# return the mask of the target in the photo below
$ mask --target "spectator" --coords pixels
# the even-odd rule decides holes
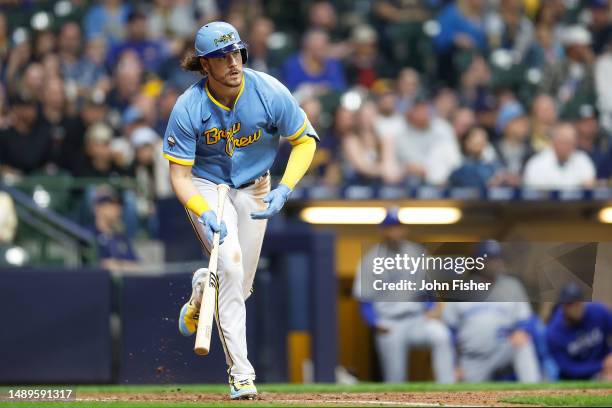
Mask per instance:
[[[375,30],[367,25],[358,25],[353,29],[350,40],[351,52],[345,62],[347,80],[352,84],[359,85],[370,89],[377,79],[384,77],[391,77],[393,73],[390,69],[391,66],[378,51],[377,42],[378,38]]]
[[[125,40],[112,47],[107,58],[107,62],[110,67],[114,67],[122,54],[127,51],[132,51],[137,55],[142,66],[148,71],[156,72],[161,62],[167,53],[163,43],[157,40],[153,40],[149,39],[146,15],[142,11],[134,10],[128,14],[127,23],[127,35]]]
[[[45,79],[44,74],[44,70],[41,64],[36,62],[33,62],[26,67],[18,87],[15,92],[30,95],[38,102],[40,101],[40,96],[42,93],[43,86]]]
[[[459,156],[459,147],[451,126],[444,120],[433,115],[428,99],[420,94],[406,113],[405,128],[398,136],[395,141],[395,149],[398,162],[403,174],[409,178],[409,183],[418,183],[425,182],[437,185],[445,183],[448,176],[452,170],[445,163],[441,163],[434,157],[434,152],[448,151],[450,155]]]
[[[19,92],[20,79],[22,75],[29,63],[31,58],[31,45],[26,39],[22,39],[20,42],[16,43],[10,52],[9,55],[5,70],[5,82],[7,85],[7,89],[9,93]]]
[[[605,179],[609,177],[608,169],[609,167],[608,158],[606,154],[611,142],[608,137],[600,128],[595,107],[591,105],[585,104],[579,108],[576,116],[572,122],[576,130],[577,136],[577,145],[578,149],[588,154],[595,168],[598,179]]]
[[[118,194],[109,187],[103,185],[98,188],[95,195],[94,208],[94,222],[93,231],[95,235],[97,243],[97,250],[100,263],[100,266],[113,272],[119,272],[137,269],[137,263],[138,259],[135,253],[131,242],[124,232],[124,228],[121,220],[123,210],[121,200]]]
[[[445,120],[450,122],[452,116],[454,112],[458,109],[459,105],[459,101],[455,91],[449,88],[441,88],[436,94],[433,101],[433,105],[436,115],[441,118]]]
[[[169,118],[175,103],[179,96],[179,93],[177,89],[167,84],[162,91],[160,96],[157,102],[157,112],[156,121],[154,128],[157,134],[164,134],[166,129]]]
[[[496,129],[502,136],[496,146],[497,153],[501,163],[507,173],[506,183],[515,186],[520,183],[520,177],[526,162],[531,154],[531,149],[527,141],[529,129],[529,122],[521,105],[517,102],[507,102],[499,111],[496,122]]]
[[[541,69],[557,64],[563,58],[564,54],[562,43],[556,35],[553,27],[544,24],[536,25],[535,32],[535,40],[526,56],[524,63],[530,66],[537,67]]]
[[[410,105],[412,105],[414,99],[418,94],[422,92],[419,75],[417,71],[411,68],[403,68],[398,75],[397,86],[398,96],[396,104],[396,112],[402,115],[404,115]]]
[[[121,170],[117,167],[113,161],[111,146],[111,142],[113,138],[113,132],[111,127],[104,123],[100,122],[94,124],[88,128],[85,136],[84,151],[84,155],[80,156],[80,160],[76,163],[74,171],[75,175],[81,177],[106,177],[121,175]]]
[[[484,2],[480,0],[458,0],[456,4],[452,3],[446,6],[436,18],[441,29],[434,39],[434,44],[438,59],[439,78],[447,85],[452,86],[456,83],[455,77],[458,72],[458,68],[455,63],[455,54],[461,51],[473,51],[477,53],[487,51],[487,39],[485,29],[483,11]]]
[[[488,240],[479,244],[476,256],[487,256],[486,267],[481,271],[473,270],[471,278],[493,283],[481,302],[450,302],[445,305],[442,316],[445,323],[454,331],[459,355],[459,377],[468,382],[477,382],[490,381],[501,376],[509,369],[513,369],[518,381],[526,383],[538,382],[541,378],[536,354],[532,340],[525,330],[524,326],[532,314],[525,290],[518,280],[505,274],[505,265],[501,257],[501,247],[496,241]],[[470,293],[470,300],[474,300],[475,293]]]
[[[612,314],[605,305],[595,302],[584,302],[584,294],[581,288],[575,283],[569,283],[563,287],[559,297],[559,302],[552,315],[547,327],[547,340],[550,350],[560,369],[560,375],[562,379],[580,380],[593,380],[612,381],[612,350],[609,343],[609,339],[612,334]]]
[[[10,110],[9,115],[9,128],[0,131],[0,162],[3,174],[26,175],[43,168],[49,161],[52,141],[39,115],[36,103],[31,96],[24,94],[12,94],[9,99]],[[23,147],[28,147],[26,155]]]
[[[121,55],[114,74],[113,87],[108,96],[108,103],[110,107],[122,112],[133,102],[133,100],[140,91],[142,83],[142,66],[139,59],[133,51],[127,51]]]
[[[555,100],[549,95],[545,94],[539,94],[533,100],[531,112],[531,141],[530,139],[531,148],[536,152],[538,152],[550,145],[550,135],[552,128],[558,121],[558,117],[555,104]]]
[[[90,8],[84,19],[84,26],[87,39],[90,40],[96,37],[102,37],[107,44],[113,45],[123,39],[125,34],[124,29],[127,20],[129,9],[128,5],[123,4],[123,0],[103,0],[101,4],[96,5]]]
[[[440,321],[432,317],[433,305],[425,299],[424,293],[413,291],[403,295],[402,301],[393,301],[384,297],[382,293],[373,293],[372,286],[365,283],[371,281],[373,274],[372,268],[376,257],[394,258],[398,253],[411,257],[421,257],[427,251],[420,245],[405,239],[405,228],[399,221],[396,209],[388,209],[387,214],[380,226],[383,241],[369,250],[363,257],[356,271],[353,287],[353,294],[360,304],[361,315],[370,328],[374,331],[376,351],[381,365],[384,381],[392,383],[406,382],[407,377],[408,359],[411,347],[425,346],[431,348],[433,369],[435,378],[438,383],[454,383],[453,364],[454,358],[450,331]],[[398,282],[406,278],[405,270],[385,270],[385,282]],[[420,281],[427,279],[427,274],[422,268],[407,276],[420,287]]]
[[[462,74],[460,80],[460,85],[458,90],[460,102],[474,111],[477,117],[477,124],[489,129],[493,128],[495,121],[495,111],[497,102],[491,88],[492,76],[490,68],[482,56],[473,57],[466,69]]]
[[[612,24],[610,20],[610,7],[609,0],[589,0],[587,3],[590,16],[590,23],[588,28],[593,38],[592,45],[592,49],[595,54],[599,55],[604,52],[612,39]]]
[[[42,105],[41,110],[45,128],[50,137],[50,146],[49,157],[50,163],[69,171],[71,158],[69,155],[74,152],[74,147],[67,145],[74,142],[71,133],[77,132],[81,129],[74,129],[79,126],[75,118],[70,116],[67,112],[67,105],[64,89],[64,82],[58,77],[56,78],[50,78],[45,82],[41,99]]]
[[[502,48],[511,52],[514,64],[523,62],[534,40],[535,35],[533,25],[529,19],[525,16],[523,2],[518,0],[501,0],[498,11],[489,15],[486,21],[490,48],[495,49]]]
[[[349,56],[351,50],[349,45],[343,40],[347,36],[343,28],[338,23],[338,16],[334,2],[323,0],[316,0],[309,5],[306,29],[315,29],[325,31],[329,36],[330,40],[328,56],[334,58],[341,60]]]
[[[46,55],[55,53],[57,43],[55,35],[52,31],[47,29],[48,30],[44,30],[36,32],[34,39],[34,43],[33,58],[36,61],[42,61]]]
[[[99,80],[103,77],[104,73],[101,67],[97,66],[90,60],[81,56],[82,46],[81,30],[78,24],[74,22],[68,22],[61,27],[59,38],[59,49],[60,71],[64,80],[68,82],[74,82],[78,87],[78,95],[83,95],[87,89],[96,85]]]
[[[140,218],[150,220],[154,214],[154,203],[157,196],[158,185],[164,180],[158,180],[158,176],[168,176],[168,174],[161,169],[157,168],[155,157],[156,154],[161,154],[161,137],[150,128],[146,127],[139,127],[132,132],[130,136],[131,144],[134,150],[134,172],[137,185],[139,186],[137,193],[137,207]]]
[[[249,65],[253,69],[271,74],[276,76],[279,66],[279,62],[269,46],[270,35],[274,32],[274,24],[272,20],[266,17],[260,16],[251,23],[248,37]]]
[[[9,34],[8,33],[8,26],[5,14],[0,14],[0,60],[6,61],[9,54],[10,48],[11,47]]]
[[[288,59],[283,65],[282,74],[285,85],[293,92],[302,86],[307,86],[313,89],[315,94],[323,94],[331,91],[336,92],[342,92],[346,87],[342,64],[337,60],[329,57],[329,39],[328,34],[321,30],[313,29],[305,33],[303,39],[303,45],[300,53]]]
[[[199,27],[196,25],[195,16],[195,12],[192,1],[182,0],[177,1],[165,0],[155,0],[147,18],[148,30],[152,39],[158,40],[166,38],[178,39],[178,40],[190,38]]]
[[[563,42],[567,58],[555,65],[550,66],[544,73],[540,86],[540,91],[555,96],[559,104],[560,117],[565,118],[569,117],[580,105],[588,103],[593,104],[595,100],[594,89],[593,55],[590,47],[591,41],[591,34],[583,26],[571,26],[564,31]]]
[[[524,183],[527,187],[546,189],[585,188],[591,188],[595,182],[596,171],[592,162],[587,154],[576,149],[577,141],[576,129],[569,123],[563,122],[558,124],[553,128],[552,139],[552,145],[531,158],[526,164],[524,176]]]
[[[495,176],[500,167],[498,163],[494,161],[488,161],[485,157],[485,150],[488,145],[488,136],[486,132],[483,128],[475,127],[469,131],[462,141],[463,162],[460,167],[453,171],[449,178],[449,185],[452,187],[474,187],[483,189],[496,184]]]
[[[350,113],[353,116],[351,130],[342,135],[341,144],[341,149],[343,154],[344,166],[343,170],[345,181],[349,183],[364,184],[368,184],[384,182],[389,178],[389,182],[394,181],[397,176],[394,174],[388,174],[384,171],[388,168],[382,164],[386,162],[382,154],[389,154],[393,150],[388,148],[388,138],[379,139],[376,135],[373,127],[376,114],[376,107],[370,102],[365,102],[356,113]]]

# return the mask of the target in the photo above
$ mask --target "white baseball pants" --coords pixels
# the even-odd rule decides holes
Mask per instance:
[[[229,374],[239,380],[248,378],[255,379],[255,371],[248,359],[246,337],[246,314],[245,301],[250,295],[259,259],[267,222],[266,220],[252,220],[250,216],[251,212],[259,211],[268,207],[262,200],[270,190],[270,175],[264,175],[257,179],[255,183],[242,189],[231,188],[225,201],[223,216],[228,232],[223,244],[219,247],[218,272],[219,289],[218,294],[218,307],[215,316],[220,339],[224,349]],[[196,188],[216,213],[217,207],[217,185],[205,179],[193,177]],[[190,219],[198,238],[206,251],[210,253],[212,246],[207,240],[203,228],[196,215],[188,211]]]

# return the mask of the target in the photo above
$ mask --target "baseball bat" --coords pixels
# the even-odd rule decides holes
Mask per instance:
[[[217,269],[220,235],[217,231],[213,236],[213,245],[210,256],[208,268],[208,274],[204,283],[202,299],[200,310],[195,343],[194,352],[199,355],[207,355],[210,350],[210,346],[212,331],[214,312],[216,307],[217,291]],[[217,185],[218,200],[216,213],[219,226],[223,218],[224,204],[226,196],[229,190],[228,186],[224,184]]]

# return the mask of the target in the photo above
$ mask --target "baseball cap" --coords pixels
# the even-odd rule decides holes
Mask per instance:
[[[85,136],[86,141],[92,141],[102,143],[110,142],[113,137],[113,132],[110,126],[102,122],[99,122],[92,125],[87,130]]]
[[[94,199],[95,206],[96,205],[107,203],[121,203],[120,197],[116,190],[111,187],[107,185],[102,185],[97,188]]]
[[[577,45],[591,45],[591,35],[589,31],[584,27],[579,25],[575,25],[566,28],[563,33],[562,37],[564,46]]]
[[[148,144],[153,144],[160,139],[156,132],[152,129],[148,127],[139,127],[131,133],[130,139],[132,144],[135,148],[138,148]]]
[[[399,209],[395,207],[391,207],[386,210],[386,215],[382,222],[380,224],[381,227],[387,227],[392,226],[401,225],[398,214]]]
[[[584,300],[584,292],[580,286],[574,282],[570,282],[564,285],[559,295],[558,302],[563,304],[566,303],[570,303],[579,301]]]
[[[124,112],[122,116],[122,122],[123,126],[132,124],[137,121],[143,118],[144,116],[143,112],[138,108],[134,106],[129,106]]]
[[[516,119],[525,115],[525,112],[521,104],[517,102],[510,102],[503,105],[500,109],[497,116],[495,128],[498,133],[502,133],[510,122]]]

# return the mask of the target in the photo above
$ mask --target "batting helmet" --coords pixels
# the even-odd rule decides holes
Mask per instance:
[[[248,55],[246,45],[241,39],[237,31],[232,25],[225,22],[211,22],[201,27],[196,34],[195,45],[195,49],[197,57],[222,57],[229,53],[240,50],[243,64],[247,62]]]

